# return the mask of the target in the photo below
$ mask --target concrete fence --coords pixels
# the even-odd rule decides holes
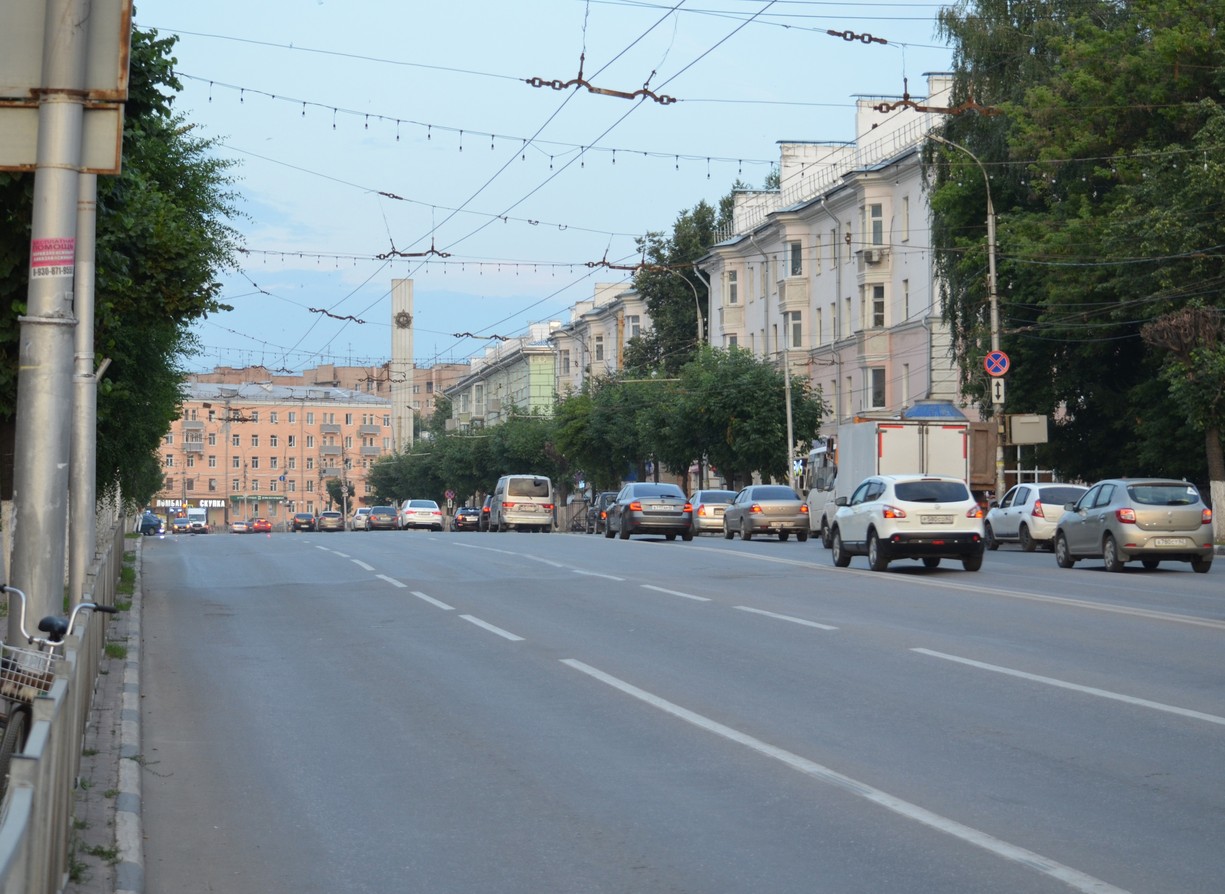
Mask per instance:
[[[106,615],[86,612],[79,617],[75,633],[66,640],[65,661],[48,694],[34,699],[31,727],[25,749],[12,757],[10,780],[0,810],[0,893],[5,894],[54,894],[65,886],[69,867],[74,783],[79,769],[84,732],[105,641]],[[124,524],[118,522],[109,537],[99,540],[100,548],[86,583],[86,600],[105,605],[114,605],[124,557]]]

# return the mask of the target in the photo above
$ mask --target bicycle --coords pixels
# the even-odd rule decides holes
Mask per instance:
[[[50,615],[40,620],[38,630],[46,636],[34,636],[25,629],[26,594],[16,587],[0,584],[0,594],[16,594],[19,598],[18,624],[27,645],[33,645],[33,650],[0,642],[0,723],[4,724],[0,738],[0,794],[7,788],[12,756],[24,748],[31,724],[31,712],[34,699],[50,690],[56,675],[61,670],[65,637],[71,634],[79,614],[85,610],[116,613],[115,607],[83,602],[75,606],[68,617]]]

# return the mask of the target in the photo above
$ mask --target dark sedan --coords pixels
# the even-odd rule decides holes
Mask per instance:
[[[451,531],[477,531],[479,527],[481,512],[480,508],[465,506],[456,510],[451,522]]]
[[[393,507],[385,505],[372,507],[368,516],[366,530],[370,531],[381,530],[390,530],[394,531],[399,529],[398,511]]]
[[[164,526],[162,520],[155,514],[151,512],[145,512],[140,520],[139,530],[142,535],[154,535],[164,533]]]
[[[316,522],[315,517],[312,513],[306,512],[295,513],[292,519],[291,529],[295,532],[302,531],[316,531]]]
[[[684,493],[677,485],[665,483],[637,482],[624,486],[606,511],[604,535],[607,539],[618,535],[622,541],[636,534],[663,534],[669,542],[679,535],[686,541],[693,540],[692,508]]]

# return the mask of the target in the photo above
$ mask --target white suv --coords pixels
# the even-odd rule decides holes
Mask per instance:
[[[871,570],[883,572],[894,559],[920,559],[927,568],[936,568],[943,558],[959,558],[966,571],[978,571],[981,567],[985,547],[982,509],[972,496],[965,482],[956,478],[914,475],[879,475],[865,479],[849,498],[839,497],[831,531],[832,555],[835,566],[847,567],[853,555],[867,555]]]

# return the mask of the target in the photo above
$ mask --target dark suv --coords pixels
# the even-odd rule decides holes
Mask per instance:
[[[606,524],[606,512],[610,504],[614,503],[618,492],[608,491],[597,494],[588,512],[587,532],[599,534],[604,532]]]
[[[294,515],[292,521],[292,531],[296,532],[301,531],[316,531],[316,521],[314,515],[308,512],[301,512]]]

